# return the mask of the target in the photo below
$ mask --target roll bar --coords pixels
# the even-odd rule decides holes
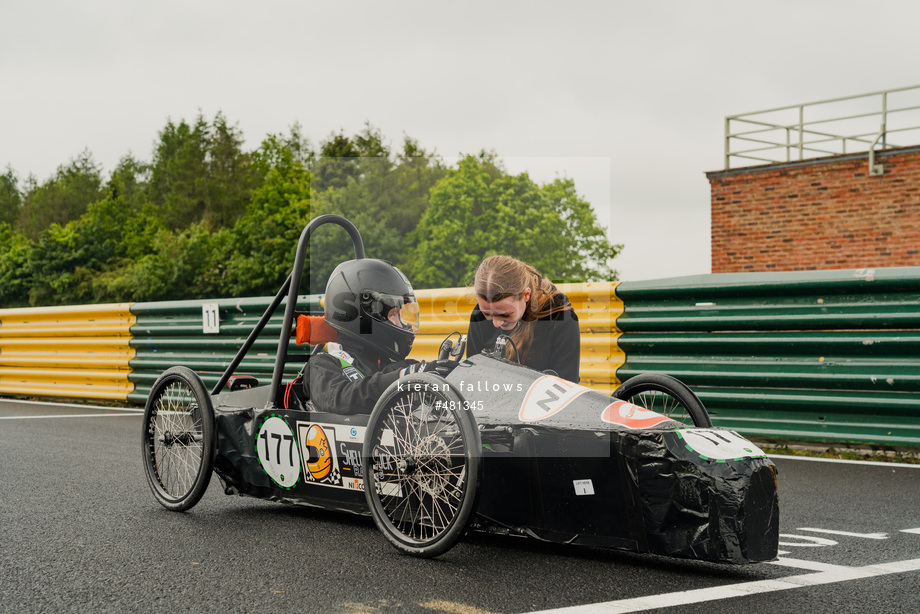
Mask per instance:
[[[333,214],[326,214],[317,217],[310,221],[301,233],[297,247],[293,269],[264,313],[211,392],[211,396],[219,394],[263,330],[285,297],[288,299],[285,309],[273,373],[268,407],[275,407],[288,351],[296,306],[306,259],[306,250],[312,235],[318,227],[327,224],[338,225],[346,231],[351,239],[356,259],[365,258],[363,241],[357,228],[346,218]]]

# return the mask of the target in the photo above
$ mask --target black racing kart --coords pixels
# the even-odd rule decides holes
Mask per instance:
[[[198,375],[186,367],[170,367],[151,388],[144,414],[142,444],[145,472],[154,496],[167,509],[183,512],[198,503],[214,471],[227,493],[370,515],[385,536],[401,551],[426,558],[448,551],[468,529],[529,536],[542,540],[739,564],[776,559],[778,546],[778,504],[775,466],[757,447],[733,431],[713,427],[705,408],[690,388],[665,374],[649,373],[630,378],[610,396],[486,353],[462,360],[462,339],[442,343],[442,356],[459,361],[447,377],[424,372],[403,377],[386,390],[370,415],[340,415],[315,411],[284,378],[285,363],[302,357],[288,355],[293,330],[306,315],[295,312],[308,242],[316,228],[329,222],[343,227],[351,237],[357,259],[365,256],[359,231],[344,218],[327,214],[311,221],[301,235],[292,272],[215,387],[209,393]],[[272,382],[262,386],[252,378],[233,374],[282,302],[286,305]],[[304,340],[319,348],[318,335],[306,333]]]

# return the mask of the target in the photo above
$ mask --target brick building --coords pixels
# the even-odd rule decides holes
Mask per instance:
[[[875,152],[875,163],[883,166],[883,175],[870,177],[868,154],[862,153],[706,173],[711,186],[711,252],[712,272],[780,271],[887,267],[920,265],[920,146]]]

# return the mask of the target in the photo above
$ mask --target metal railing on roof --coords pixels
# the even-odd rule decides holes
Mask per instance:
[[[738,162],[737,167],[768,163],[782,163],[831,156],[869,152],[870,175],[882,175],[881,165],[874,164],[875,151],[920,144],[920,85],[846,97],[801,104],[730,116],[725,118],[725,170],[732,169],[732,162]]]

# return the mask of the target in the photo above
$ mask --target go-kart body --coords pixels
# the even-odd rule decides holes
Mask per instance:
[[[693,428],[581,386],[490,357],[476,356],[460,363],[442,383],[460,393],[465,410],[473,415],[481,436],[483,462],[481,488],[473,522],[479,529],[531,536],[547,541],[597,546],[730,563],[747,563],[775,559],[778,539],[778,514],[774,466],[759,449],[729,430]],[[361,456],[369,416],[265,408],[268,392],[266,387],[223,393],[215,399],[218,438],[214,468],[228,492],[363,514],[369,513],[364,491],[365,477]],[[330,453],[318,453],[316,447],[324,442]]]
[[[468,528],[535,537],[542,540],[739,564],[775,559],[778,545],[778,508],[775,467],[760,449],[730,430],[694,427],[566,380],[483,354],[460,361],[446,378],[430,374],[403,377],[389,388],[370,416],[323,413],[281,402],[286,388],[281,376],[294,308],[289,300],[276,374],[270,385],[233,389],[224,387],[236,366],[232,364],[212,393],[206,396],[190,371],[167,371],[152,391],[145,416],[144,451],[149,481],[158,500],[171,509],[183,510],[198,502],[212,467],[229,493],[373,516],[390,541],[408,553],[430,556],[444,552]],[[199,472],[173,495],[164,459],[175,448],[200,441],[202,451]],[[177,426],[173,416],[180,405],[200,420],[201,428]],[[189,383],[191,402],[175,404],[170,396],[177,383]],[[280,297],[265,316],[280,305]]]
[[[774,465],[757,448],[731,431],[693,428],[569,382],[482,355],[461,363],[443,382],[461,393],[478,426],[482,441],[483,475],[474,524],[483,529],[535,537],[544,540],[733,563],[755,562],[775,559],[778,539],[778,514]],[[217,452],[214,468],[228,492],[367,515],[362,452],[369,415],[345,415],[265,407],[269,389],[264,387],[223,393],[216,398]],[[325,445],[329,452],[310,450]]]

